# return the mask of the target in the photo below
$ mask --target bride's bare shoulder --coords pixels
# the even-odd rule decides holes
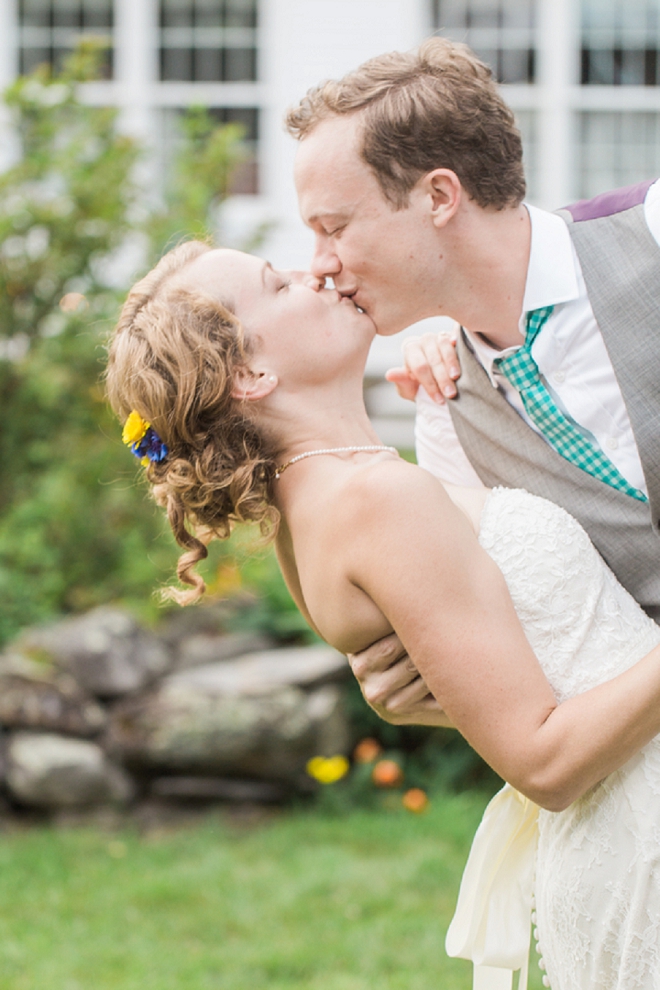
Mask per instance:
[[[389,458],[365,466],[362,470],[354,472],[347,478],[338,507],[344,518],[350,517],[355,521],[364,521],[364,516],[372,520],[377,516],[382,518],[393,512],[397,514],[413,510],[417,512],[421,510],[452,514],[456,509],[445,488],[438,479],[425,470],[400,458]]]

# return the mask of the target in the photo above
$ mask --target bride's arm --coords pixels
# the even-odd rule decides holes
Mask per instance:
[[[449,718],[487,762],[503,777],[537,803],[551,810],[562,810],[610,772],[619,768],[660,730],[660,647],[623,674],[559,706],[520,625],[500,570],[480,546],[470,526],[435,479],[413,467],[382,465],[365,474],[346,511],[351,533],[345,544],[349,579],[378,605],[407,649],[408,654]]]

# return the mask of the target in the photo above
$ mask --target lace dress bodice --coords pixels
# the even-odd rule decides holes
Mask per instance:
[[[554,990],[660,990],[660,744],[657,737],[644,750],[562,813],[540,812],[536,878],[537,923],[542,951],[548,968],[547,981]],[[556,505],[523,491],[499,488],[490,494],[483,510],[479,541],[504,574],[515,608],[528,638],[559,701],[575,696],[624,671],[660,643],[660,629],[641,609],[610,572],[578,522]]]

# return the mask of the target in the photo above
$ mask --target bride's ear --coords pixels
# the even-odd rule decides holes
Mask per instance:
[[[277,375],[266,372],[254,372],[247,368],[242,368],[236,372],[231,393],[233,398],[244,401],[256,401],[264,398],[274,391],[278,383]]]

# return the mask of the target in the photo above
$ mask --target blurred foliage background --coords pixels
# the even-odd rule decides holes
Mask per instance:
[[[45,67],[15,83],[5,95],[20,143],[20,159],[0,177],[0,594],[0,644],[7,641],[23,627],[56,614],[82,610],[103,602],[124,602],[153,617],[153,589],[171,576],[177,553],[165,525],[145,495],[131,459],[120,441],[120,429],[106,406],[101,381],[105,342],[134,271],[121,278],[121,256],[141,254],[143,272],[169,247],[185,237],[209,237],[217,207],[228,192],[233,171],[244,156],[239,125],[218,126],[203,109],[192,109],[182,120],[180,147],[161,200],[148,199],[138,177],[143,150],[118,130],[116,110],[83,105],[76,96],[76,83],[94,76],[103,51],[89,41],[72,56],[59,76],[52,78]]]
[[[178,552],[165,521],[149,498],[130,454],[121,443],[120,428],[107,406],[101,381],[106,341],[128,285],[182,238],[217,235],[217,208],[230,191],[233,172],[245,157],[240,125],[219,126],[203,108],[194,108],[182,117],[179,151],[158,197],[146,191],[139,173],[145,150],[119,131],[116,110],[85,105],[77,96],[77,83],[94,77],[104,53],[92,39],[76,51],[56,78],[45,67],[16,81],[4,95],[21,148],[15,164],[0,177],[0,648],[26,626],[105,603],[124,604],[146,621],[154,622],[164,614],[154,599],[154,590],[172,579]],[[204,569],[212,608],[220,601],[220,622],[227,630],[250,629],[268,633],[277,643],[314,640],[289,597],[271,551],[256,549],[251,534],[241,533],[225,544],[215,543]],[[489,779],[489,770],[455,732],[386,725],[367,707],[354,683],[348,697],[356,738],[370,734],[407,763],[407,777],[421,785],[466,786]],[[354,798],[349,784],[342,785],[349,804]],[[123,259],[137,257],[141,260],[128,269]]]

